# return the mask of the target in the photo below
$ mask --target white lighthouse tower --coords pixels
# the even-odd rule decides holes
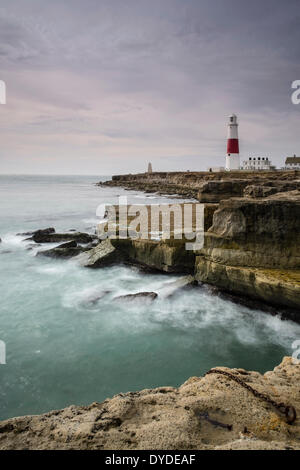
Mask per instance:
[[[238,128],[237,117],[234,113],[229,117],[228,130],[227,151],[226,160],[226,170],[238,170],[240,167],[239,143],[238,134]]]

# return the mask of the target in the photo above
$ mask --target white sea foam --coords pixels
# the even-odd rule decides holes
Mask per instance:
[[[102,299],[110,293],[109,289],[103,289],[103,287],[98,285],[90,286],[78,291],[71,290],[64,295],[62,301],[62,305],[67,308],[80,308],[78,309],[86,308],[90,309],[92,307],[97,307],[98,303]]]
[[[72,274],[72,270],[70,270],[68,263],[62,263],[64,262],[58,263],[55,262],[44,265],[35,266],[34,269],[37,273],[42,274],[57,276],[60,275],[60,276],[65,275],[69,273]]]
[[[14,234],[10,233],[8,233],[6,234],[1,236],[3,246],[7,245],[7,247],[14,248],[23,248],[31,242],[29,241],[25,241],[24,238],[26,237],[22,236],[18,236]]]
[[[266,313],[249,309],[213,295],[200,288],[176,293],[173,282],[161,280],[168,279],[161,276],[142,276],[126,268],[115,269],[115,274],[109,279],[101,279],[100,284],[84,287],[79,290],[73,289],[65,294],[62,301],[64,307],[75,309],[89,309],[93,308],[102,314],[108,329],[122,331],[124,335],[143,331],[143,333],[171,328],[194,335],[198,332],[200,341],[208,335],[211,348],[223,348],[224,353],[229,350],[231,344],[234,339],[242,345],[249,346],[264,347],[267,343],[289,348],[294,338],[300,337],[300,326],[290,321],[283,321],[278,317],[273,317]],[[141,299],[137,299],[130,302],[113,302],[113,298],[123,295],[137,293],[143,291],[158,292],[159,298],[152,302],[146,302]],[[167,298],[166,293],[175,293],[173,297]]]

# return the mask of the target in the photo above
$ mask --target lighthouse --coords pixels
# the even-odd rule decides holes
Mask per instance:
[[[233,114],[229,116],[228,131],[227,150],[226,161],[226,170],[238,170],[240,167],[239,144],[238,134],[238,130],[237,115]]]

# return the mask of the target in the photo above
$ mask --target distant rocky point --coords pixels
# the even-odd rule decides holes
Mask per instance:
[[[165,195],[179,195],[184,198],[193,198],[204,203],[218,203],[222,200],[234,197],[242,197],[244,194],[253,197],[263,197],[277,192],[290,191],[300,189],[300,171],[263,171],[255,172],[251,171],[209,172],[160,172],[120,175],[114,175],[110,181],[96,183],[100,186],[119,186],[124,188],[149,192]],[[254,186],[252,190],[247,187]]]

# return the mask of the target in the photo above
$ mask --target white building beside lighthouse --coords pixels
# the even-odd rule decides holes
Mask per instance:
[[[238,126],[237,117],[234,113],[229,117],[228,128],[227,151],[226,160],[226,170],[230,171],[233,170],[239,170],[240,168],[239,142],[238,135]]]

